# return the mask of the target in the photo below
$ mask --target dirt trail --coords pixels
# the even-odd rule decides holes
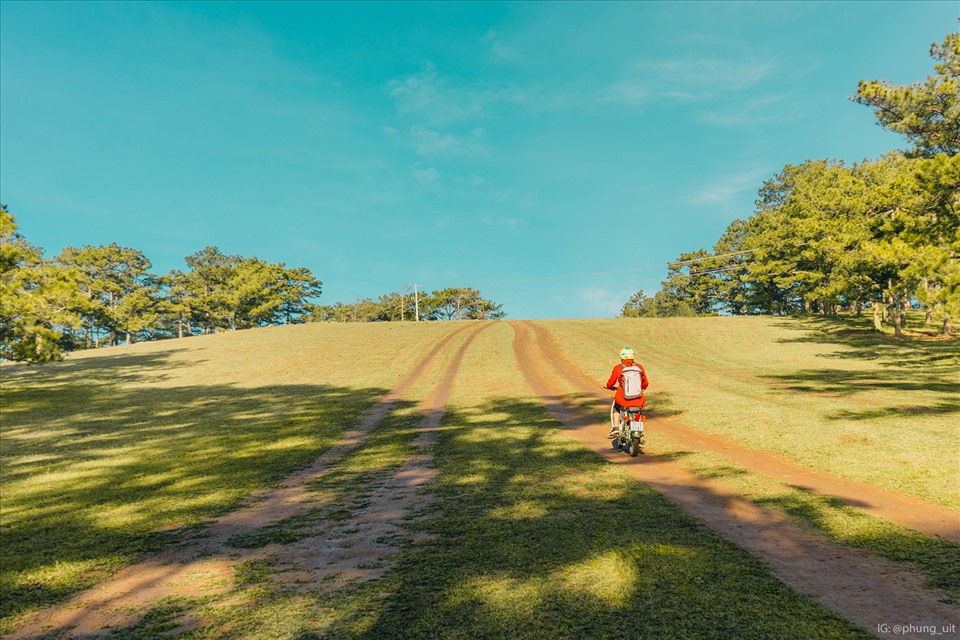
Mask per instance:
[[[909,495],[881,488],[874,485],[845,478],[823,471],[809,468],[780,455],[739,445],[721,436],[704,433],[668,419],[655,416],[651,411],[648,426],[669,434],[671,439],[684,447],[699,451],[710,451],[719,453],[749,469],[764,474],[800,489],[837,499],[871,514],[925,534],[960,542],[960,513],[939,505],[929,503]],[[612,394],[598,388],[605,382],[591,379],[580,369],[562,356],[558,344],[544,327],[527,322],[544,348],[544,352],[558,370],[575,386],[606,404],[610,403]]]
[[[259,532],[266,526],[323,504],[321,499],[306,486],[322,477],[347,453],[361,445],[365,434],[376,426],[395,407],[412,385],[439,367],[435,360],[438,353],[459,335],[472,328],[468,325],[441,338],[413,371],[360,418],[358,428],[345,433],[339,441],[306,468],[288,477],[278,488],[252,494],[239,509],[214,520],[182,544],[141,563],[119,570],[113,577],[59,605],[33,615],[5,638],[12,640],[35,638],[51,633],[66,638],[81,638],[101,635],[107,630],[132,626],[157,602],[166,596],[202,596],[222,594],[233,589],[236,567],[245,561],[268,558],[280,567],[279,581],[300,588],[334,588],[349,580],[375,578],[386,572],[388,558],[397,548],[379,541],[397,535],[402,518],[427,503],[430,498],[417,490],[434,478],[429,449],[442,418],[451,383],[469,345],[485,326],[474,327],[448,366],[436,375],[438,383],[432,395],[417,406],[425,416],[413,445],[417,452],[370,490],[364,507],[336,526],[323,521],[307,536],[290,545],[271,544],[258,549],[238,550],[227,544],[232,537]],[[200,623],[190,615],[181,620],[183,630],[194,628]]]
[[[575,386],[590,394],[600,396],[597,381],[589,380],[551,346],[547,332],[533,323],[510,321],[515,333],[514,350],[522,373],[549,410],[574,436],[611,462],[623,465],[635,478],[648,484],[727,539],[764,561],[780,579],[798,591],[812,597],[834,611],[879,636],[897,624],[913,625],[917,630],[933,624],[938,629],[960,622],[960,613],[956,606],[943,603],[939,596],[924,588],[922,578],[894,563],[872,556],[864,551],[834,544],[820,534],[797,524],[782,514],[764,509],[737,495],[716,480],[698,478],[679,463],[657,454],[655,446],[647,446],[645,455],[634,459],[613,449],[606,437],[607,428],[576,408],[565,389],[556,380],[542,375],[542,358],[551,359],[551,370],[566,373]],[[929,637],[929,632],[919,631],[915,634],[903,633],[897,637]],[[663,420],[647,423],[654,428],[669,428]],[[708,441],[690,441],[690,447],[710,446]],[[729,456],[729,449],[721,447],[713,450]],[[609,393],[601,397],[608,404]],[[747,467],[749,460],[738,460]]]

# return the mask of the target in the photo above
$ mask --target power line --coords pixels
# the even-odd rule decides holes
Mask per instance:
[[[699,258],[682,261],[669,262],[668,265],[678,265],[689,264],[702,261],[744,254],[762,250],[763,248],[738,251],[730,253],[715,255],[711,255]]]
[[[667,265],[681,265],[694,263],[703,261],[751,253],[758,251],[769,249],[768,247],[760,247],[752,249],[736,251],[730,253],[714,255],[710,255],[699,258],[682,261],[670,262]],[[796,247],[801,247],[809,245],[811,241],[807,241],[791,246]]]
[[[691,271],[687,276],[693,276],[706,274],[711,273],[717,273],[738,270],[744,268],[745,265],[740,264],[738,265],[729,265],[715,268],[711,269],[706,269],[699,271]]]

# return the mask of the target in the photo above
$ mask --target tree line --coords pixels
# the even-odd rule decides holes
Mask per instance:
[[[141,251],[118,245],[67,247],[53,259],[44,258],[43,250],[27,242],[18,232],[15,219],[5,206],[0,205],[0,357],[10,360],[42,361],[61,358],[64,351],[217,332],[223,330],[305,322],[315,305],[308,301],[320,295],[322,283],[305,268],[287,268],[283,263],[272,264],[259,259],[224,254],[216,247],[207,247],[185,258],[187,270],[174,270],[159,276],[150,272],[151,262]]]
[[[323,284],[308,269],[223,253],[213,245],[184,258],[187,268],[160,275],[151,274],[151,262],[141,251],[118,245],[67,247],[53,259],[45,259],[43,250],[27,242],[17,231],[15,217],[0,204],[0,359],[35,362],[58,359],[67,351],[148,340],[176,338],[264,326],[323,321],[360,322],[406,320],[494,319],[504,317],[501,306],[483,298],[475,288],[451,288],[417,295],[387,294],[375,302],[367,298],[352,304],[319,305],[314,302],[321,294]]]
[[[839,310],[871,311],[876,329],[890,322],[898,336],[902,331],[905,309],[916,303],[927,309],[926,322],[942,321],[944,334],[951,334],[951,321],[960,311],[960,62],[960,34],[953,33],[931,48],[935,71],[925,82],[897,87],[881,81],[860,81],[854,101],[873,108],[880,126],[905,135],[912,146],[906,150],[892,152],[879,159],[848,165],[838,160],[811,160],[785,168],[760,186],[753,216],[731,222],[712,249],[682,253],[669,267],[660,291],[650,298],[641,289],[624,304],[621,317],[729,314],[836,314]]]
[[[321,321],[352,322],[367,322],[421,320],[429,321],[502,319],[506,316],[502,306],[484,298],[478,289],[464,287],[421,292],[392,292],[381,296],[376,300],[366,298],[350,303],[337,302],[333,305],[317,306],[313,312],[313,319]]]

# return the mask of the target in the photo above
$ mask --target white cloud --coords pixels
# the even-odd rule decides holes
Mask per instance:
[[[770,173],[766,170],[753,169],[725,175],[712,183],[702,187],[690,196],[688,200],[694,204],[713,206],[722,206],[729,205],[746,192],[757,193],[763,181]]]
[[[681,59],[666,59],[642,60],[635,63],[624,78],[608,86],[604,92],[606,101],[637,105],[660,100],[690,101],[707,99],[718,95],[736,92],[755,86],[771,73],[775,66],[772,62],[746,59],[742,60],[715,58],[691,58]]]
[[[416,168],[411,171],[411,175],[421,183],[432,183],[440,180],[441,176],[440,172],[436,169],[431,167],[432,168],[422,169]]]
[[[430,63],[421,73],[410,76],[405,79],[391,81],[388,85],[391,97],[395,102],[400,113],[422,117],[433,123],[448,123],[462,121],[482,114],[483,95],[472,90],[455,87],[448,81],[438,76],[435,66]]]
[[[484,145],[481,141],[486,135],[485,130],[479,129],[484,135],[477,135],[477,128],[470,136],[462,137],[449,133],[440,133],[421,125],[416,125],[410,128],[411,144],[419,155],[424,156],[440,154],[447,155],[483,155],[486,150]]]
[[[773,123],[779,123],[801,119],[803,115],[797,107],[787,100],[792,97],[788,94],[776,94],[740,102],[725,108],[720,108],[700,116],[699,120],[703,122],[729,128],[741,128]]]
[[[432,126],[444,126],[489,117],[497,105],[518,105],[531,110],[540,111],[561,108],[570,104],[571,98],[567,93],[545,91],[542,87],[534,85],[514,85],[504,82],[494,84],[486,83],[459,83],[456,79],[440,76],[432,63],[423,71],[406,78],[394,80],[386,84],[399,115],[425,122]]]
[[[521,60],[521,56],[518,48],[505,42],[496,30],[490,29],[481,40],[489,45],[491,54],[494,59],[504,62],[517,62]]]
[[[634,291],[620,290],[612,290],[602,287],[585,287],[577,290],[574,295],[588,307],[590,317],[610,317],[619,315],[625,302]]]

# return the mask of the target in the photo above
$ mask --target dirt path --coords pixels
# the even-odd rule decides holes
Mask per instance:
[[[251,495],[242,507],[210,522],[198,534],[180,545],[143,562],[120,570],[110,579],[60,605],[33,615],[6,638],[25,639],[54,633],[67,638],[80,638],[102,635],[106,630],[133,626],[157,601],[170,596],[196,597],[223,594],[233,589],[236,568],[243,562],[268,558],[279,568],[278,581],[297,588],[335,588],[350,580],[375,578],[383,574],[396,547],[379,542],[397,534],[403,517],[427,503],[430,497],[417,490],[435,477],[428,452],[439,426],[455,372],[474,337],[487,326],[461,328],[441,338],[417,367],[360,419],[358,428],[350,431],[309,466],[287,478],[278,488]],[[365,505],[346,521],[318,523],[307,536],[289,545],[271,544],[258,549],[238,550],[228,544],[232,538],[262,531],[266,526],[323,504],[307,485],[323,477],[344,455],[361,445],[365,434],[387,416],[413,384],[434,374],[438,382],[434,392],[417,407],[426,416],[420,425],[420,433],[412,444],[416,452],[385,477],[366,495]],[[438,371],[437,354],[459,335],[473,328],[447,367]],[[196,627],[200,623],[192,613],[181,618],[182,630]]]
[[[828,472],[809,468],[780,455],[739,445],[721,436],[704,433],[668,419],[655,416],[655,412],[651,412],[649,426],[670,435],[681,446],[699,451],[710,451],[719,453],[749,469],[764,474],[795,487],[823,496],[829,496],[871,514],[925,534],[960,542],[960,514],[946,507],[926,502],[909,495],[834,475]],[[593,380],[571,362],[563,357],[555,340],[544,327],[531,323],[526,323],[535,333],[546,355],[571,384],[608,405],[612,399],[611,394],[599,388],[604,381]]]
[[[515,331],[514,350],[522,373],[554,417],[570,430],[571,434],[611,462],[623,465],[635,478],[653,487],[719,534],[764,561],[781,580],[876,635],[886,637],[896,624],[913,625],[918,633],[903,632],[896,637],[930,637],[924,625],[935,625],[938,630],[960,622],[958,607],[940,602],[940,596],[924,589],[922,578],[898,565],[873,556],[864,551],[834,544],[822,535],[797,524],[784,515],[760,507],[732,492],[717,480],[698,478],[676,461],[657,455],[655,445],[646,447],[647,454],[635,459],[613,450],[606,438],[607,427],[578,410],[563,386],[550,376],[543,376],[542,358],[550,360],[550,370],[564,373],[576,388],[610,403],[609,394],[597,389],[603,383],[589,379],[562,357],[544,329],[532,323],[510,321]],[[731,449],[705,440],[689,440],[683,444],[730,455]],[[754,469],[745,449],[739,451],[738,462]],[[649,425],[655,434],[657,428],[674,430],[655,418]],[[757,466],[778,469],[776,460],[766,459]],[[817,478],[817,488],[827,479]]]

